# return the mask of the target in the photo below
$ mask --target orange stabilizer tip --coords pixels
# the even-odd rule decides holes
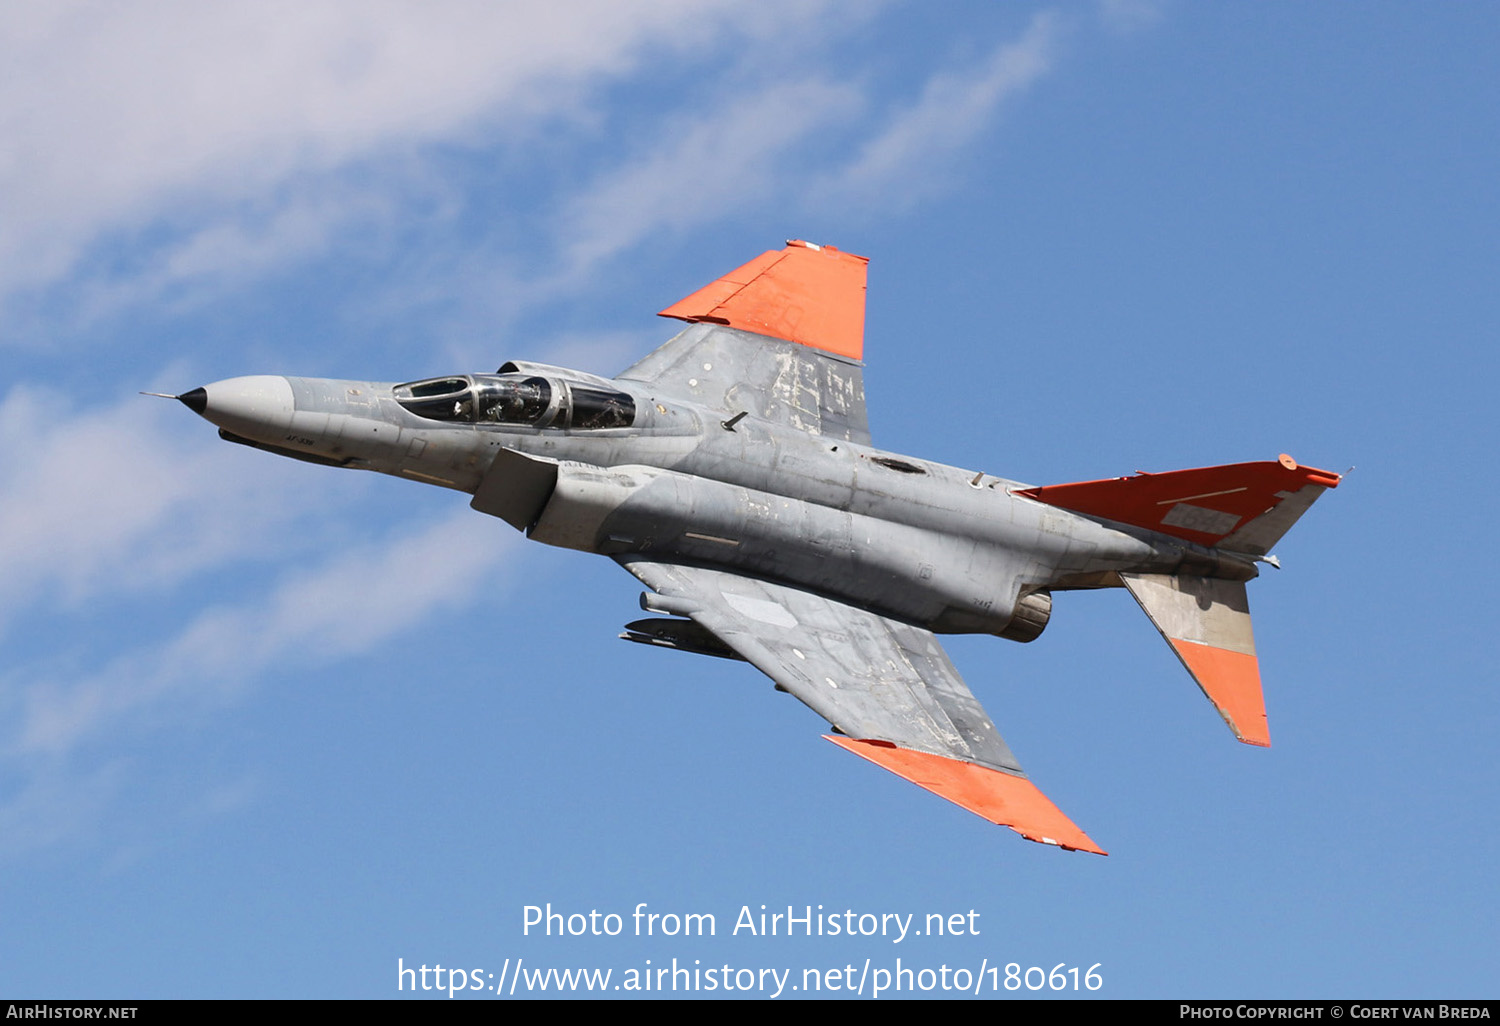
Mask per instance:
[[[1175,638],[1170,643],[1189,671],[1239,740],[1245,743],[1265,747],[1271,746],[1257,656]]]
[[[690,321],[707,321],[815,347],[858,361],[862,355],[868,258],[847,254],[831,246],[816,246],[794,239],[782,251],[769,251],[664,310],[659,315]]]
[[[1330,488],[1338,486],[1340,475],[1301,465],[1284,453],[1278,460],[1155,473],[1142,473],[1127,477],[1019,489],[1014,493],[1065,509],[1157,531],[1212,547],[1246,523],[1278,505],[1286,494],[1310,484]]]
[[[956,759],[896,746],[890,742],[825,735],[831,742],[894,773],[998,825],[1007,826],[1028,839],[1073,850],[1108,854],[1100,848],[1026,778]]]

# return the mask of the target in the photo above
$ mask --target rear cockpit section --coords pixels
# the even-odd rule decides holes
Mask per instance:
[[[394,399],[409,412],[426,419],[465,423],[507,425],[576,430],[594,430],[629,427],[635,422],[635,400],[627,393],[556,378],[519,374],[500,374],[437,378],[397,385],[393,390]]]

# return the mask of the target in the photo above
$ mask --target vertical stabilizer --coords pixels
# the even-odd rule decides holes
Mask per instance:
[[[1123,582],[1241,742],[1267,747],[1271,744],[1244,582],[1191,576],[1121,573]]]
[[[862,358],[867,272],[867,258],[799,240],[788,240],[785,250],[767,252],[659,313],[687,321],[716,323],[821,349],[855,360]]]

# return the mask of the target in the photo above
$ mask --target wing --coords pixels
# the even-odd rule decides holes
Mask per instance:
[[[841,735],[829,740],[997,824],[1006,825],[1031,840],[1105,854],[1033,785],[931,632],[805,591],[721,570],[668,564],[623,555],[616,560],[649,587],[670,600],[658,602],[660,611],[684,614],[830,722]]]
[[[732,414],[742,412],[812,433],[864,444],[870,443],[862,377],[862,353],[867,259],[831,248],[790,240],[784,250],[766,253],[660,313],[690,322],[691,326],[618,376],[655,385],[665,392]]]

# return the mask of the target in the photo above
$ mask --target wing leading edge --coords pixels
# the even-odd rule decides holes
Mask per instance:
[[[1028,839],[1072,849],[1106,854],[1032,784],[932,633],[813,593],[725,571],[616,556],[618,562],[654,591],[671,599],[669,611],[686,615],[823,717],[843,736],[828,736],[835,744]]]

